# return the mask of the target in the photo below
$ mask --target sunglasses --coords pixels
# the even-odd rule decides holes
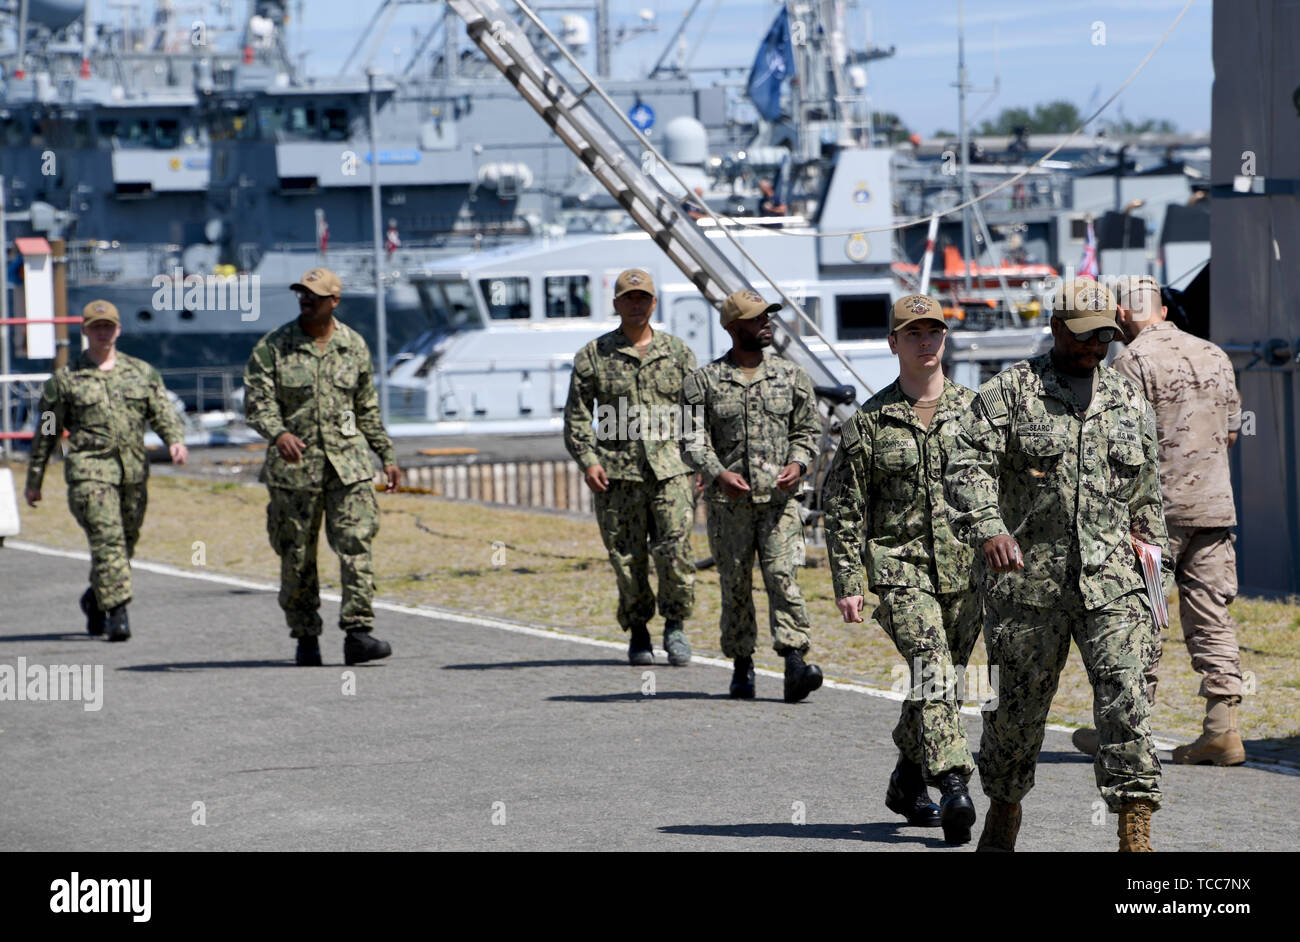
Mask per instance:
[[[1109,343],[1113,341],[1119,333],[1115,328],[1098,328],[1081,334],[1074,334],[1074,340],[1081,342],[1090,342],[1095,338],[1103,343]]]

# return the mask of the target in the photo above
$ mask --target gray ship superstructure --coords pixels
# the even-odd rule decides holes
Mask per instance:
[[[285,3],[255,0],[242,27],[206,25],[200,35],[165,1],[148,29],[98,32],[79,41],[80,4],[72,4],[31,35],[25,78],[6,77],[2,100],[6,150],[1,160],[11,212],[48,205],[68,242],[70,311],[99,296],[114,301],[123,315],[123,349],[165,366],[222,366],[242,363],[260,335],[296,313],[287,287],[313,266],[337,271],[346,286],[341,316],[376,348],[370,170],[378,163],[386,247],[382,261],[389,349],[395,351],[430,325],[407,275],[434,257],[490,248],[565,226],[606,228],[607,209],[583,203],[582,168],[502,79],[462,47],[464,29],[442,17],[443,5],[429,3],[435,25],[406,69],[394,78],[353,71],[331,77],[302,75],[287,54]],[[652,79],[609,80],[609,92],[655,135],[678,119],[689,119],[719,146],[732,134],[722,88],[699,89],[683,74],[664,69]],[[256,312],[233,303],[220,281],[255,278]],[[377,109],[377,155],[371,154],[368,112],[372,88]],[[172,281],[205,278],[208,291],[173,290]],[[43,175],[40,158],[53,148],[57,172]]]

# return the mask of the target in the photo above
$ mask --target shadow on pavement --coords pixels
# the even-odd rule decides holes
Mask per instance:
[[[1252,764],[1252,768],[1279,773],[1295,775],[1300,766],[1300,736],[1291,736],[1249,740],[1243,740],[1248,762]]]
[[[451,664],[442,666],[444,670],[480,670],[588,666],[628,666],[626,660],[620,660],[612,659],[564,659],[485,663]]]
[[[642,694],[638,692],[630,692],[594,695],[559,695],[546,698],[550,701],[559,702],[601,703],[606,702],[699,699],[712,699],[725,700],[730,698],[725,694],[713,694],[697,691],[669,691],[652,694]]]
[[[881,843],[918,843],[930,848],[952,848],[942,838],[940,829],[910,828],[900,822],[873,822],[854,824],[813,824],[797,825],[790,823],[763,822],[765,823],[726,825],[690,825],[662,826],[658,830],[663,833],[696,836],[729,837],[778,837],[804,839],[810,838],[840,840],[851,840]],[[934,831],[933,836],[927,835],[924,831]]]
[[[1094,762],[1094,758],[1077,750],[1072,749],[1057,751],[1041,751],[1038,757],[1039,764],[1082,764],[1091,766]]]
[[[217,668],[296,668],[297,666],[292,659],[278,660],[205,661],[131,665],[118,668],[117,670],[147,672],[193,671]]]
[[[84,638],[88,640],[103,640],[94,638],[83,630],[78,632],[0,636],[0,643],[15,642],[30,642],[74,640],[80,638]]]

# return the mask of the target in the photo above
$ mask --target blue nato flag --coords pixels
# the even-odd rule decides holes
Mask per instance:
[[[780,96],[783,83],[794,72],[793,50],[787,9],[783,7],[765,36],[755,59],[747,85],[748,94],[761,116],[768,121],[778,120],[781,116]]]

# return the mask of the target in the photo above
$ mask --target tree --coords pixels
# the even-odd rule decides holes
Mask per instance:
[[[1135,121],[1121,115],[1119,118],[1102,123],[1106,133],[1113,136],[1149,133],[1168,134],[1176,133],[1177,129],[1175,124],[1167,119],[1161,119],[1147,118],[1140,121]]]
[[[872,125],[877,134],[884,134],[887,138],[888,145],[892,145],[901,141],[906,141],[911,133],[907,126],[897,114],[888,112],[872,112]]]
[[[1029,133],[1069,133],[1078,127],[1082,119],[1077,107],[1064,99],[1035,105],[1032,111],[1023,107],[1005,108],[994,121],[986,120],[976,132],[983,135],[1011,135],[1019,128],[1027,128]]]

